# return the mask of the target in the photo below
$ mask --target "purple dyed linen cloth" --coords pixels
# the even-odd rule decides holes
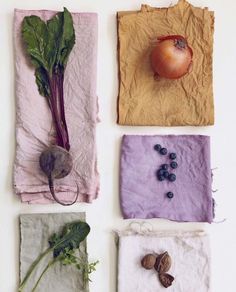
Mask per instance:
[[[86,202],[90,202],[97,197],[99,189],[99,179],[97,168],[95,130],[98,119],[97,115],[98,109],[96,90],[97,56],[97,13],[72,13],[76,38],[76,43],[69,57],[64,80],[65,113],[67,122],[71,147],[70,152],[74,161],[74,168],[71,174],[63,179],[55,181],[55,189],[60,200],[65,202],[69,202],[73,200],[77,191],[76,183],[79,188],[79,194],[78,201]],[[22,202],[46,204],[54,202],[50,193],[46,177],[39,168],[39,158],[40,154],[44,149],[55,141],[55,133],[50,110],[45,97],[41,96],[38,91],[35,80],[34,69],[31,65],[22,43],[21,32],[21,24],[25,16],[36,15],[45,20],[49,19],[57,12],[45,10],[22,10],[16,9],[14,19],[14,35],[16,86],[16,155],[14,169],[14,186],[16,194],[21,197]]]
[[[124,219],[133,218],[163,218],[171,220],[183,222],[187,221],[194,222],[212,222],[213,218],[213,203],[211,186],[212,182],[212,178],[210,162],[210,139],[208,136],[194,135],[139,136],[131,135],[125,135],[122,140],[120,170],[120,203]],[[171,161],[168,156],[172,152],[177,153],[177,158],[178,168],[169,172],[176,174],[176,182],[171,182],[167,180],[161,182],[157,178],[157,171],[162,164],[169,164]],[[154,148],[154,144],[159,144],[168,149],[167,155],[160,155]],[[165,195],[169,192],[173,192],[174,196],[171,200]]]

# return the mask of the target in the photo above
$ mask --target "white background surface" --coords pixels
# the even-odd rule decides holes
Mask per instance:
[[[235,284],[236,240],[236,194],[235,190],[236,138],[236,92],[236,0],[191,0],[192,5],[207,6],[215,11],[214,80],[215,106],[216,121],[214,127],[196,128],[123,127],[116,125],[116,103],[118,83],[117,78],[116,45],[116,12],[120,10],[134,10],[139,9],[142,3],[158,6],[169,6],[170,0],[67,0],[0,0],[0,150],[0,292],[17,292],[19,263],[19,234],[18,217],[20,213],[86,211],[88,221],[92,229],[88,239],[88,249],[91,260],[99,259],[100,263],[91,283],[91,292],[116,292],[116,251],[112,229],[123,228],[130,222],[122,220],[119,206],[118,193],[118,165],[120,138],[124,133],[133,134],[186,134],[190,133],[211,135],[212,155],[212,167],[219,167],[215,172],[213,188],[220,190],[214,195],[217,202],[216,221],[227,218],[226,222],[219,224],[207,224],[175,223],[164,220],[150,220],[156,229],[197,229],[204,228],[210,234],[212,250],[212,292],[236,292]],[[71,11],[86,12],[97,12],[99,16],[98,89],[101,122],[97,128],[99,170],[101,177],[101,186],[100,197],[91,205],[76,205],[66,208],[57,205],[39,206],[30,206],[21,204],[12,191],[12,171],[15,145],[14,128],[15,112],[14,79],[14,69],[12,35],[13,8],[32,9],[46,9],[61,10],[64,5]]]

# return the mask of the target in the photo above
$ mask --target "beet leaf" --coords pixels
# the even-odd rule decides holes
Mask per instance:
[[[26,48],[28,54],[35,69],[35,77],[39,92],[42,96],[46,97],[51,111],[55,127],[57,145],[62,147],[69,151],[70,147],[68,130],[66,122],[64,104],[64,90],[63,86],[64,82],[64,75],[68,59],[75,43],[75,35],[72,16],[68,10],[64,7],[64,11],[58,13],[51,19],[45,22],[39,17],[34,15],[25,17],[22,26],[22,35]]]

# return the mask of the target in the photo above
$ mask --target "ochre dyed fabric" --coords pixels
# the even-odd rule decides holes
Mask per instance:
[[[212,79],[212,63],[214,20],[214,13],[205,8],[197,8],[191,5],[184,0],[180,0],[177,5],[167,8],[153,8],[147,5],[142,5],[141,11],[131,12],[118,12],[118,42],[119,76],[118,119],[118,123],[122,125],[148,125],[171,126],[182,126],[193,125],[198,126],[214,124],[214,113]],[[185,36],[193,50],[193,67],[191,72],[182,78],[177,80],[169,80],[165,79],[155,80],[154,75],[150,63],[150,55],[155,39],[160,36],[177,34]]]

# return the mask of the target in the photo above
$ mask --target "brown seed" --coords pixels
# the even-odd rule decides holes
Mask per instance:
[[[165,273],[161,274],[159,274],[159,279],[162,285],[166,288],[167,288],[172,285],[173,280],[174,282],[174,277],[172,275]]]
[[[141,262],[142,267],[149,270],[154,268],[154,266],[156,262],[156,256],[153,254],[148,254],[144,256]]]
[[[164,252],[164,253],[158,256],[156,260],[155,266],[154,266],[157,272],[161,274],[168,272],[171,266],[171,258],[168,253],[169,252]]]

